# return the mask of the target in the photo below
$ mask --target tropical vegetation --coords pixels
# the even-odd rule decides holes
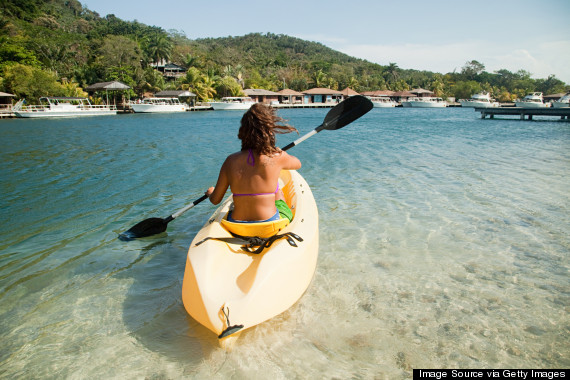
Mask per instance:
[[[286,88],[301,91],[314,87],[323,87],[339,90],[349,87],[358,92],[381,90],[401,91],[416,88],[428,89],[443,97],[467,98],[476,92],[489,91],[501,102],[523,97],[527,92],[539,91],[549,94],[569,91],[570,87],[553,75],[545,79],[533,79],[530,73],[523,70],[512,72],[505,69],[492,73],[487,72],[483,63],[473,60],[467,63],[460,71],[446,74],[399,68],[396,62],[382,65],[351,57],[320,44],[284,35],[254,33],[237,37],[213,38],[190,40],[181,32],[143,24],[136,21],[124,21],[111,14],[103,17],[85,7],[78,0],[2,0],[0,19],[0,90],[32,101],[41,96],[70,96],[85,95],[83,89],[93,83],[117,80],[132,87],[125,96],[136,97],[166,89],[177,89],[193,91],[199,100],[241,95],[244,88],[260,88],[276,91]],[[171,62],[185,68],[185,75],[178,78],[165,78],[156,68],[158,62]]]

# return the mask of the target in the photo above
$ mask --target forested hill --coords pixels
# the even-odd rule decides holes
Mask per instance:
[[[381,65],[370,64],[363,60],[351,57],[327,47],[320,43],[310,42],[290,36],[267,33],[268,34],[249,34],[245,36],[235,37],[198,39],[192,43],[197,53],[206,55],[211,54],[223,65],[232,65],[237,61],[242,64],[261,67],[274,65],[280,67],[306,66],[309,62],[315,65],[321,64],[325,67],[331,64],[345,64],[356,66],[366,64],[382,71]]]
[[[168,31],[134,21],[124,21],[112,15],[103,16],[86,8],[78,0],[3,0],[0,4],[0,90],[31,99],[46,95],[84,95],[82,88],[97,82],[118,80],[132,87],[131,97],[165,89],[187,89],[196,93],[201,100],[241,93],[243,88],[263,88],[276,91],[285,88],[302,91],[312,87],[326,87],[338,90],[348,87],[360,92],[386,89],[397,91],[420,87],[435,91],[437,95],[463,98],[482,90],[492,91],[495,97],[505,100],[523,96],[530,91],[541,91],[546,93],[563,92],[568,89],[563,82],[552,76],[547,79],[531,79],[530,73],[521,70],[515,73],[503,69],[498,73],[487,73],[483,64],[474,60],[465,64],[460,73],[438,73],[400,69],[395,62],[384,66],[348,56],[320,44],[284,35],[266,34],[250,34],[246,36],[190,40],[183,33],[173,30]],[[183,67],[187,73],[184,77],[173,79],[165,78],[153,68],[153,62],[171,62]]]
[[[243,70],[245,83],[255,87],[261,87],[274,90],[285,87],[303,91],[311,87],[325,87],[342,89],[348,86],[371,89],[386,88],[387,68],[364,60],[351,57],[320,44],[285,35],[255,33],[237,37],[198,39],[189,43],[192,48],[191,54],[197,56],[195,63],[200,68],[215,67],[223,69],[236,69]]]

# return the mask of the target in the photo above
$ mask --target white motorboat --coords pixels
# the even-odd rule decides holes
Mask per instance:
[[[180,102],[178,98],[158,98],[152,97],[143,99],[141,103],[131,103],[130,105],[135,113],[158,113],[181,112],[185,112],[189,110],[188,105]]]
[[[485,108],[499,107],[500,103],[492,100],[489,93],[485,92],[480,92],[482,93],[475,94],[469,99],[464,99],[458,100],[462,107],[466,107]]]
[[[377,108],[387,108],[394,107],[398,104],[387,96],[374,96],[369,98],[372,102],[374,107]]]
[[[527,108],[545,108],[550,107],[550,103],[544,103],[543,98],[543,94],[540,92],[534,92],[527,95],[521,100],[515,102],[516,107]]]
[[[565,108],[570,107],[570,92],[566,94],[558,100],[556,101],[552,101],[552,107],[555,108]]]
[[[210,102],[214,110],[248,110],[256,102],[252,98],[248,97],[223,97],[220,101]]]
[[[88,98],[76,97],[40,97],[40,105],[24,105],[25,99],[20,100],[14,107],[13,111],[16,116],[22,118],[35,118],[58,117],[100,116],[105,115],[113,115],[117,114],[117,110],[115,106],[111,105],[92,105]]]
[[[410,101],[410,106],[413,108],[436,108],[447,107],[448,103],[441,98],[437,97],[419,97],[417,98],[416,98],[412,101]]]

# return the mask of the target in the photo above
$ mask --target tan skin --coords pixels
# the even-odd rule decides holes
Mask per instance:
[[[301,168],[301,163],[299,159],[282,151],[271,156],[254,154],[255,163],[254,167],[247,163],[249,151],[239,151],[228,156],[221,168],[216,186],[208,189],[206,194],[214,205],[220,204],[229,186],[233,193],[243,194],[258,193],[270,193],[265,195],[234,197],[234,209],[231,217],[236,220],[249,221],[257,221],[269,219],[276,213],[275,200],[283,199],[282,191],[274,195],[281,170],[297,170]]]

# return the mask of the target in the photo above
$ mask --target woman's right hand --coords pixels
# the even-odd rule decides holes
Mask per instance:
[[[209,198],[210,196],[213,192],[215,188],[214,187],[210,187],[210,189],[209,187],[205,193],[205,196],[206,194]]]

